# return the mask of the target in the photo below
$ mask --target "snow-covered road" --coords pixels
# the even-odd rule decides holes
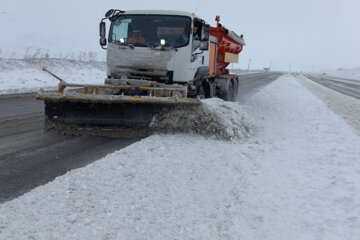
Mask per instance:
[[[241,138],[230,142],[196,135],[154,135],[87,166],[70,172],[18,198],[0,205],[0,239],[277,239],[327,239],[359,239],[360,233],[360,136],[338,116],[333,113],[324,103],[313,95],[291,75],[285,75],[267,86],[243,106],[238,105],[239,118],[235,124],[243,124]],[[213,98],[205,102],[214,108],[223,103]],[[234,111],[234,103],[229,103],[228,111]],[[233,128],[234,122],[223,122]]]
[[[360,82],[359,80],[355,80],[338,78],[329,77],[325,77],[321,75],[306,75],[307,78],[312,80],[319,84],[320,84],[328,88],[332,89],[341,93],[355,98],[360,99]]]

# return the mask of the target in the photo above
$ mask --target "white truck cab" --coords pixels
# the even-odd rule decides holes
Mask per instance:
[[[209,64],[209,38],[210,26],[202,19],[191,13],[176,11],[154,10],[141,10],[131,11],[109,10],[100,24],[100,43],[102,47],[107,49],[107,72],[108,78],[123,79],[138,79],[155,81],[167,83],[186,83],[193,79],[199,68],[207,68]],[[108,44],[105,37],[105,19],[109,19],[111,23],[108,36]]]

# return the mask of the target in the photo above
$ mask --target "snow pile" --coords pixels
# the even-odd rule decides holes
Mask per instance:
[[[353,79],[360,80],[360,68],[340,68],[336,70],[328,70],[323,72],[327,74],[326,75],[334,76],[335,77],[342,78]]]
[[[149,239],[213,239],[213,233],[219,231],[219,237],[234,236],[237,230],[233,225],[231,216],[240,216],[241,193],[247,184],[243,180],[243,165],[234,157],[245,158],[241,148],[234,151],[233,146],[224,142],[180,135],[159,136],[155,135],[125,149],[110,155],[106,158],[84,168],[75,170],[47,185],[40,187],[20,198],[0,206],[0,227],[3,231],[0,235],[3,239],[16,236],[27,238],[44,239],[141,239],[145,237]],[[208,151],[215,147],[222,151]]]
[[[0,239],[192,239],[272,239],[281,240],[296,239],[357,240],[360,235],[360,161],[360,137],[346,124],[320,101],[297,82],[295,78],[287,75],[270,84],[257,94],[247,103],[246,110],[257,127],[256,135],[239,142],[221,141],[200,136],[176,135],[154,135],[83,168],[74,170],[65,175],[18,198],[0,205]]]
[[[313,81],[302,75],[298,75],[296,78],[309,90],[316,96],[323,100],[330,109],[336,113],[354,129],[360,136],[360,99],[355,98],[338,92],[334,90],[327,88]]]
[[[41,70],[43,66],[69,83],[103,84],[106,76],[105,63],[96,61],[84,62],[74,60],[60,59],[36,59],[38,58],[30,59],[0,59],[0,94],[31,92],[37,92],[40,88],[44,88],[45,90],[56,89],[58,82],[58,80]]]
[[[244,111],[244,107],[237,103],[227,102],[217,98],[202,100],[202,104],[199,106],[195,106],[171,107],[170,109],[166,108],[162,113],[155,117],[151,125],[155,129],[160,132],[167,133],[195,133],[205,135],[215,135],[218,139],[237,140],[246,138],[252,135],[253,133],[251,121]]]

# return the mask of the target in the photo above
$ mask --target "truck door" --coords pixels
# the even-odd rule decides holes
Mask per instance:
[[[208,49],[201,49],[200,45],[209,42],[209,33],[205,31],[208,27],[210,25],[206,25],[204,21],[199,19],[194,19],[193,27],[192,32],[192,45],[191,52],[192,50],[191,61],[191,69],[195,71],[200,67],[208,67],[209,63],[209,53]]]

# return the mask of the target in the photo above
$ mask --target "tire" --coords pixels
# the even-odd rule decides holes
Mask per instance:
[[[209,79],[204,79],[203,84],[202,82],[202,87],[204,91],[205,98],[211,98],[215,96],[216,95],[215,91],[216,87],[214,83]]]
[[[238,93],[238,89],[239,85],[238,80],[236,76],[228,75],[219,77],[215,80],[217,89],[216,96],[217,96],[225,101],[230,101],[235,102],[237,101]]]
[[[205,93],[205,89],[203,85],[203,83],[208,76],[209,72],[209,67],[199,67],[196,72],[194,78],[198,77],[199,78],[196,82],[195,80],[195,85],[197,90],[196,93],[196,97],[198,96],[202,99],[206,98],[206,95],[209,95]]]
[[[208,77],[209,73],[209,67],[199,67],[196,72],[195,75],[195,77],[198,76],[203,79]]]
[[[234,97],[233,101],[236,102],[238,99],[239,85],[239,81],[237,77],[235,77],[234,80],[234,89],[233,87],[234,95],[233,93]]]
[[[226,78],[217,78],[216,81],[217,86],[218,90],[216,94],[216,96],[225,101],[231,101],[230,98],[231,98],[229,90],[230,80],[232,79]]]
[[[230,79],[228,87],[228,93],[229,95],[228,99],[230,100],[227,101],[231,101],[233,102],[235,98],[234,93],[235,93],[234,88],[235,83],[234,85],[234,79]]]
[[[204,89],[202,85],[201,85],[198,91],[197,97],[199,97],[201,99],[205,99],[206,98]]]

